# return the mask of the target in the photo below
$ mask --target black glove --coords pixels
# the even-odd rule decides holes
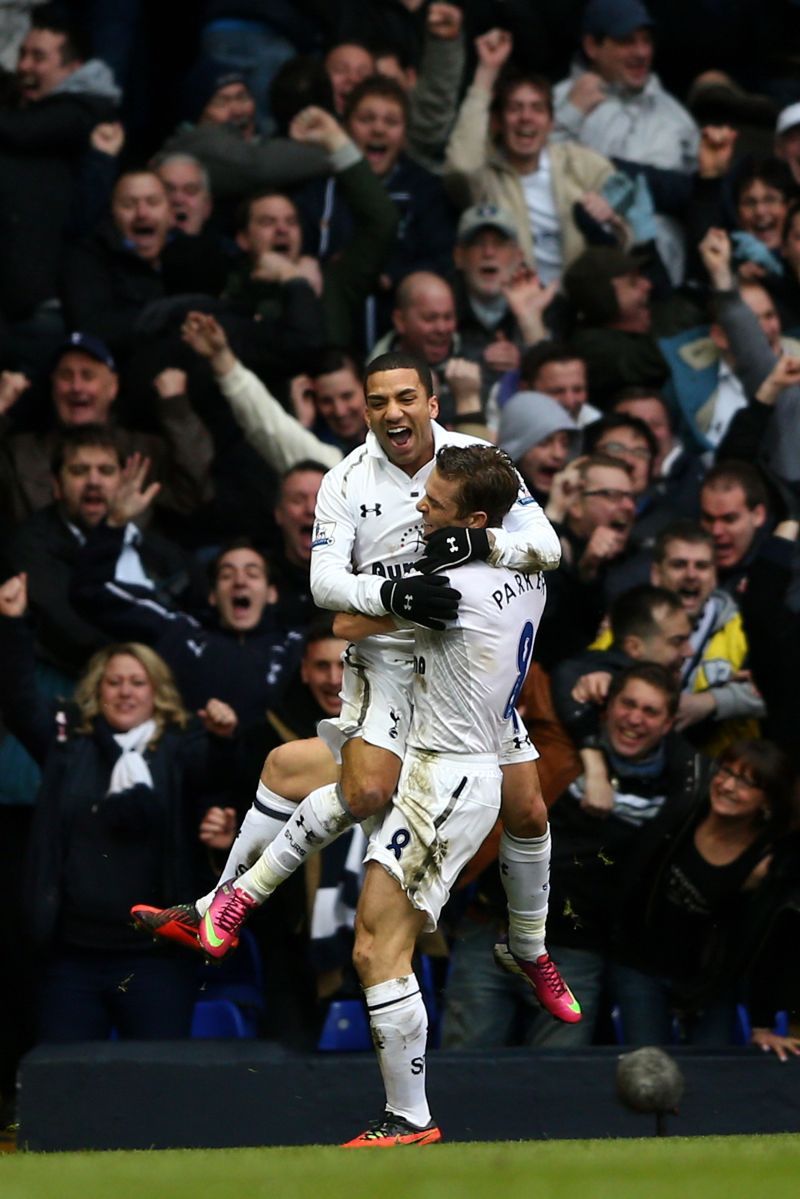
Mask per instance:
[[[448,567],[461,565],[472,560],[485,560],[489,555],[491,548],[487,531],[483,529],[447,527],[434,532],[428,537],[424,554],[415,565],[423,574],[428,574],[442,566]]]
[[[444,630],[446,621],[455,619],[461,594],[449,586],[449,581],[444,575],[422,576],[418,575],[384,582],[380,590],[381,601],[388,611],[408,621],[436,630]]]

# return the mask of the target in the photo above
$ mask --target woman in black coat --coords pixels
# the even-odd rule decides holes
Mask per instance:
[[[626,874],[626,883],[620,902],[612,983],[626,1041],[633,1044],[669,1043],[674,1016],[680,1017],[683,1036],[695,1044],[725,1044],[733,1041],[737,1001],[747,999],[747,979],[757,982],[774,965],[763,958],[767,931],[788,897],[777,891],[772,874],[785,855],[786,835],[793,821],[793,776],[788,757],[766,740],[742,740],[729,744],[717,762],[702,802],[676,812],[670,829],[661,828],[658,842],[643,837]],[[773,1036],[767,1027],[755,1027],[753,1040],[767,1049],[797,1051],[799,1041]],[[772,1008],[764,999],[764,988],[760,986],[759,1018],[770,1022],[781,1000],[775,991]]]
[[[27,875],[29,936],[38,959],[37,1041],[55,1042],[103,1039],[114,1029],[120,1038],[155,1039],[188,1037],[197,989],[196,960],[177,949],[149,944],[131,926],[128,909],[136,899],[163,905],[196,888],[200,857],[197,829],[204,809],[200,799],[226,768],[226,737],[234,731],[236,717],[228,706],[211,699],[201,715],[207,731],[189,722],[168,667],[150,648],[134,643],[107,646],[94,655],[77,686],[74,704],[55,713],[36,689],[32,637],[25,621],[25,576],[15,576],[0,587],[0,709],[7,725],[44,770],[34,818]]]

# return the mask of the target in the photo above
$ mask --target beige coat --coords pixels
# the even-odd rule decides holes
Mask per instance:
[[[513,215],[520,232],[520,245],[526,261],[535,268],[535,250],[524,194],[519,177],[490,138],[490,95],[485,89],[472,85],[462,104],[447,147],[444,175],[444,182],[455,203],[462,207],[473,204],[489,202],[499,205]],[[572,142],[552,142],[548,144],[554,200],[562,231],[562,250],[565,269],[586,247],[586,242],[572,216],[573,206],[587,191],[598,191],[614,170],[612,163],[600,154]]]

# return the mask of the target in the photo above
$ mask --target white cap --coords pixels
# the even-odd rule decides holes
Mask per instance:
[[[793,127],[800,124],[800,102],[795,102],[782,110],[778,117],[775,131],[777,136],[786,132]]]

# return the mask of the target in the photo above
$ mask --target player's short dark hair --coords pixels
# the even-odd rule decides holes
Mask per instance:
[[[640,384],[628,384],[614,393],[612,400],[612,408],[622,401],[635,400],[656,399],[670,413],[670,406],[661,393],[658,387],[650,387]]]
[[[746,505],[751,511],[760,504],[769,507],[769,497],[766,485],[762,476],[758,469],[750,463],[734,459],[720,461],[708,471],[701,485],[701,493],[709,489],[716,490],[727,490],[738,485],[744,492]]]
[[[398,350],[387,352],[378,356],[367,363],[363,375],[363,382],[366,393],[368,380],[375,373],[402,369],[415,370],[428,397],[434,394],[433,380],[431,370],[425,361],[417,355]]]
[[[679,541],[697,545],[705,545],[713,550],[714,544],[713,536],[695,521],[688,518],[684,518],[670,523],[661,530],[655,540],[653,550],[653,562],[658,563],[663,562],[667,555],[669,546],[672,542]]]
[[[312,379],[344,369],[351,371],[358,380],[361,376],[361,368],[355,357],[348,351],[334,347],[329,347],[322,350],[314,358],[310,366],[309,373]]]
[[[638,662],[613,676],[609,686],[606,707],[620,694],[629,681],[639,679],[663,693],[666,699],[669,715],[674,717],[677,712],[680,696],[679,683],[665,667],[659,664],[650,662]]]
[[[255,203],[263,199],[277,197],[289,201],[299,217],[299,211],[293,198],[284,191],[276,188],[262,188],[246,196],[237,204],[234,214],[234,233],[246,232],[250,219],[252,207]]]
[[[251,550],[261,558],[263,562],[267,581],[271,583],[271,565],[267,554],[249,536],[243,535],[232,538],[222,545],[213,558],[208,562],[207,573],[210,585],[215,586],[222,561],[230,552],[242,549]]]
[[[311,472],[323,475],[327,473],[329,468],[318,460],[307,458],[298,461],[294,463],[283,472],[280,477],[280,482],[281,486],[292,476],[297,473]]]
[[[745,160],[738,172],[734,181],[734,201],[738,205],[745,190],[757,181],[780,192],[788,200],[796,195],[797,187],[790,168],[786,162],[771,155],[764,157],[751,157]]]
[[[482,444],[463,446],[444,446],[436,454],[436,469],[443,479],[459,483],[459,517],[468,516],[471,512],[484,511],[487,515],[487,527],[498,527],[518,497],[520,484],[519,477],[509,456],[497,447]]]
[[[614,394],[611,404],[611,411],[617,411],[620,404],[630,401],[645,400],[656,400],[662,407],[666,416],[670,430],[675,433],[676,427],[676,415],[673,408],[663,395],[658,387],[649,387],[639,384],[630,384],[620,389]]]
[[[543,367],[552,363],[564,363],[578,361],[585,365],[585,361],[579,353],[571,349],[567,343],[544,340],[526,350],[522,357],[520,365],[520,377],[522,382],[534,387],[536,377]]]
[[[315,618],[309,625],[305,631],[303,640],[304,652],[312,645],[320,641],[332,639],[337,637],[333,630],[334,613],[327,613]]]
[[[112,199],[122,181],[131,177],[145,175],[150,176],[156,179],[160,187],[166,192],[166,187],[155,168],[147,162],[140,165],[134,163],[126,167],[115,179],[112,188]]]
[[[583,457],[577,465],[577,471],[581,482],[585,485],[589,470],[594,467],[612,468],[624,471],[630,478],[631,468],[627,462],[602,451],[596,451]]]
[[[604,435],[617,429],[629,429],[645,441],[651,456],[650,468],[658,453],[658,444],[652,431],[646,423],[639,418],[623,412],[609,412],[588,425],[583,429],[584,441],[584,449],[589,453],[593,452]]]
[[[415,47],[398,40],[394,44],[389,41],[371,40],[369,50],[375,62],[382,58],[394,58],[402,69],[416,68],[419,63],[419,56]]]
[[[86,28],[73,18],[69,11],[63,5],[56,3],[49,3],[35,9],[31,15],[31,28],[44,30],[61,35],[65,39],[60,49],[60,60],[62,65],[77,62],[86,62],[91,56],[91,42]]]
[[[97,423],[88,423],[62,429],[57,436],[50,459],[50,469],[53,476],[58,477],[68,457],[80,448],[93,447],[108,449],[113,452],[120,467],[124,466],[124,457],[119,436],[110,426]]]
[[[409,100],[406,92],[396,79],[380,74],[375,74],[365,78],[358,83],[348,95],[345,100],[342,117],[344,124],[348,122],[354,110],[363,99],[368,96],[377,96],[397,103],[403,113],[405,124],[409,122]]]
[[[644,584],[628,590],[616,598],[610,608],[609,619],[614,644],[621,646],[626,637],[635,636],[642,638],[656,636],[660,631],[660,626],[655,614],[664,608],[670,613],[683,611],[683,606],[679,597],[669,589],[648,584]]]
[[[553,112],[552,85],[550,81],[546,76],[522,69],[515,64],[511,64],[502,71],[494,87],[490,108],[490,112],[493,117],[499,117],[505,108],[512,93],[521,86],[528,85],[541,93],[545,99],[551,117]]]

